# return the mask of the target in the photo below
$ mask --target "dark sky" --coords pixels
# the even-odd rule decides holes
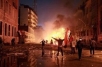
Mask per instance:
[[[73,11],[74,9],[75,11],[75,8],[79,6],[80,2],[84,0],[37,0],[37,9],[38,19],[38,23],[39,25],[43,25],[43,23],[51,21],[49,22],[52,22],[56,20],[56,16],[59,14],[61,14],[67,17],[72,15]],[[32,7],[33,5],[33,0],[20,0],[20,3],[23,4],[28,5]]]

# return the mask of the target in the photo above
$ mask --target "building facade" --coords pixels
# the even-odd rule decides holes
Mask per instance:
[[[10,43],[12,38],[16,38],[17,39],[17,33],[16,33],[18,29],[18,10],[19,6],[18,8],[19,0],[0,0],[0,37],[3,39],[4,43]],[[16,40],[16,41],[17,41],[18,40]]]
[[[80,35],[82,36],[80,37],[82,37],[86,40],[91,40],[89,39],[94,38],[98,43],[102,43],[102,1],[100,0],[85,0],[84,2],[85,4],[84,9],[85,10],[79,9],[83,11],[84,15],[84,19],[81,20],[85,23],[86,27],[85,28],[85,33],[84,31],[85,35],[85,36]],[[80,34],[80,31],[77,33]],[[78,15],[80,15],[79,13]],[[80,28],[82,28],[81,26]]]
[[[24,36],[19,39],[23,38],[23,42],[26,43],[34,43],[35,39],[34,31],[35,33],[34,29],[37,25],[38,21],[38,18],[36,13],[32,8],[27,5],[20,4],[22,5],[20,5],[19,16],[19,31],[23,32],[21,31],[23,31],[24,34],[21,35]],[[25,31],[25,29],[26,29],[26,30]],[[20,41],[21,41],[21,40],[20,39]]]
[[[98,0],[98,41],[102,43],[102,0]]]
[[[36,43],[40,43],[44,37],[45,32],[42,26],[38,26],[34,29],[35,31],[35,39]],[[39,38],[39,36],[40,36],[40,37]]]

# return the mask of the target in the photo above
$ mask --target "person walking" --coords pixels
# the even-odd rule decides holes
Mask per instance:
[[[72,44],[72,54],[76,54],[75,53],[76,41],[77,40],[73,39]]]
[[[69,38],[69,42],[71,50],[71,53],[70,51],[71,55],[73,50],[72,45],[73,37],[71,33],[70,32]]]
[[[0,38],[0,55],[2,53],[3,41],[1,37]]]
[[[15,46],[15,38],[12,38],[11,40],[11,44],[14,48]]]
[[[42,58],[44,54],[44,52],[45,40],[44,39],[41,41],[42,45]]]
[[[51,48],[50,52],[51,58],[52,56],[53,52],[52,54],[53,46],[53,40],[51,38],[50,44]]]
[[[94,55],[95,52],[96,42],[92,37],[90,44],[90,56]]]
[[[59,55],[60,50],[63,57],[63,44],[62,46],[64,39],[60,39],[59,37],[59,39],[53,38],[54,39],[58,42],[58,49],[57,56],[59,56]]]
[[[78,57],[80,61],[82,54],[83,43],[81,37],[77,43],[76,48],[77,50],[78,48]]]

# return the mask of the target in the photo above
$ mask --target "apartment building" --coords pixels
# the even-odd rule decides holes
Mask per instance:
[[[20,42],[27,43],[34,43],[35,41],[35,34],[34,36],[35,32],[34,29],[37,25],[38,21],[38,18],[36,13],[32,8],[27,5],[22,4],[20,5],[19,16],[19,30],[21,33]]]
[[[85,23],[86,27],[85,30],[87,30],[83,33],[85,33],[85,36],[80,35],[82,36],[80,37],[82,37],[86,40],[88,40],[92,38],[94,38],[98,43],[102,43],[102,0],[85,0],[84,3],[85,7],[84,5],[84,10],[83,10],[80,8],[76,13],[80,10],[82,10],[82,12],[84,15],[83,14],[84,19],[81,20]],[[78,17],[80,14],[77,14]],[[79,34],[81,33],[79,32],[78,32]]]
[[[18,8],[19,0],[0,0],[0,37],[3,39],[4,43],[10,43],[12,38],[16,38],[16,42],[17,41],[17,37],[18,25],[18,10],[19,6]]]

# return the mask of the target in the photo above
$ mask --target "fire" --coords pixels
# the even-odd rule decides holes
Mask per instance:
[[[51,31],[47,37],[46,35],[46,41],[47,39],[50,44],[50,40],[53,38],[51,37],[58,38],[64,39],[66,30],[64,29],[66,28],[60,28],[58,29],[52,30],[52,33]],[[70,31],[68,34],[69,36]]]
[[[64,28],[60,28],[55,30],[54,30],[51,35],[52,37],[59,38],[63,39],[65,34],[65,29]]]

